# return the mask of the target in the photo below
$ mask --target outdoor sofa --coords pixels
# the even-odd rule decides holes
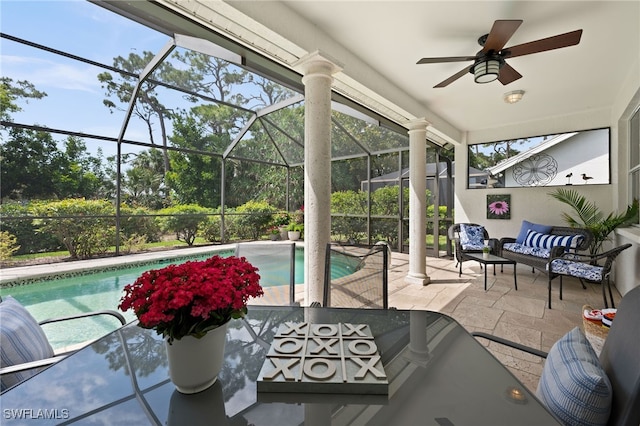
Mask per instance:
[[[552,246],[564,246],[571,252],[582,252],[588,250],[594,236],[588,229],[557,226],[551,226],[523,221],[518,237],[504,237],[499,240],[498,252],[501,257],[515,261],[520,264],[525,264],[546,274]]]

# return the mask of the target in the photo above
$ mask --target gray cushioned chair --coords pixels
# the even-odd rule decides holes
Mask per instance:
[[[634,288],[624,295],[605,341],[598,361],[611,385],[611,401],[610,414],[606,424],[610,426],[638,426],[640,422],[640,286]],[[545,358],[549,355],[545,352],[485,333],[474,331],[473,336],[483,338]],[[565,392],[577,386],[573,383],[566,383],[562,386]],[[545,379],[546,365],[541,380]],[[576,374],[575,368],[570,375]],[[568,379],[569,375],[559,379]],[[553,380],[558,378],[548,378]]]
[[[125,319],[119,312],[108,310],[97,311],[44,320],[38,323],[32,315],[13,297],[9,296],[0,301],[0,366],[1,388],[3,392],[9,388],[32,376],[44,368],[66,357],[74,351],[54,352],[41,325],[57,322],[67,321],[96,316],[110,316],[116,318],[120,325],[125,325]]]

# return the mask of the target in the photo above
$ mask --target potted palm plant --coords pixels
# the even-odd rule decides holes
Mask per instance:
[[[589,248],[590,255],[596,255],[601,249],[602,245],[608,238],[611,233],[619,226],[624,226],[638,221],[638,200],[636,199],[629,205],[624,213],[616,214],[612,212],[605,216],[594,202],[589,201],[575,190],[569,190],[561,188],[548,195],[570,206],[576,212],[577,218],[566,212],[562,214],[563,219],[572,227],[579,227],[587,229],[592,233],[594,238]]]

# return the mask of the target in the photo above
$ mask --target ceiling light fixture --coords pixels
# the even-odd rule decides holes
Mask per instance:
[[[526,91],[520,90],[514,90],[516,91],[511,91],[504,94],[504,100],[506,103],[513,104],[519,102],[522,98],[525,92]]]
[[[473,66],[474,81],[477,83],[488,83],[493,81],[498,78],[501,64],[500,60],[495,58],[488,58],[488,59],[478,62]]]

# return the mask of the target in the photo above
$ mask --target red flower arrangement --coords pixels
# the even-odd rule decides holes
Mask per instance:
[[[138,318],[140,327],[154,329],[171,343],[175,339],[189,335],[199,338],[203,337],[207,332],[224,324],[232,318],[242,318],[247,312],[247,302],[249,298],[263,296],[263,290],[259,283],[258,269],[249,263],[245,258],[223,257],[216,255],[204,261],[191,261],[145,272],[133,283],[126,286],[119,307],[123,312],[132,309]]]

